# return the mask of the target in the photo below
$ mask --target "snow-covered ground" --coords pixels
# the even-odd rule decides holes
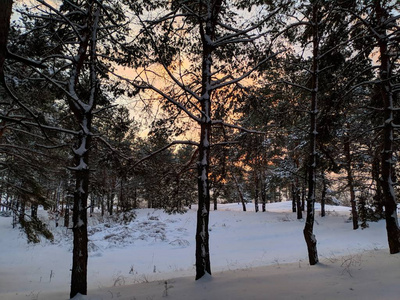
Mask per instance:
[[[90,250],[88,270],[88,299],[160,299],[167,296],[174,299],[279,299],[400,299],[400,255],[388,255],[385,222],[371,223],[368,229],[354,231],[349,220],[349,207],[327,206],[327,217],[316,217],[315,231],[321,263],[316,266],[309,266],[303,234],[304,220],[297,220],[289,202],[268,204],[266,213],[255,213],[253,205],[248,204],[248,212],[241,211],[241,205],[235,204],[219,205],[218,211],[212,211],[210,215],[210,251],[213,276],[194,282],[196,207],[184,214],[169,215],[160,210],[148,209],[137,210],[137,218],[125,226],[95,217],[89,219]],[[50,226],[55,234],[55,243],[44,241],[37,245],[27,244],[25,236],[11,226],[11,218],[0,217],[0,299],[68,299],[72,257],[71,252],[72,234],[62,227],[55,228],[52,220]]]

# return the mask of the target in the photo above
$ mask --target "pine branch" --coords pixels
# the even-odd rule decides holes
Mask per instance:
[[[138,165],[144,161],[147,160],[161,152],[175,145],[192,145],[198,147],[199,145],[198,143],[191,141],[174,141],[161,148],[142,158],[138,161],[134,163],[131,167],[131,169],[135,168]]]
[[[248,133],[261,134],[265,134],[265,132],[263,132],[255,130],[251,130],[240,126],[227,123],[226,123],[221,120],[215,120],[210,123],[213,125],[219,125],[231,128],[236,129],[240,131]]]

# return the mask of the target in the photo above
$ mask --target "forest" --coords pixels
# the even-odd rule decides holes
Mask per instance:
[[[70,298],[87,294],[88,220],[94,214],[113,216],[124,224],[133,221],[138,208],[158,208],[172,214],[183,214],[193,205],[197,208],[195,238],[195,280],[211,273],[209,236],[212,232],[209,225],[210,210],[218,210],[218,204],[239,203],[244,211],[250,202],[258,214],[265,212],[269,203],[289,201],[297,219],[305,219],[303,233],[310,265],[318,264],[317,237],[314,232],[316,202],[321,208],[321,217],[325,215],[325,205],[351,206],[352,229],[361,231],[371,222],[385,219],[389,254],[400,253],[400,230],[397,211],[399,192],[397,181],[400,84],[400,4],[398,0],[311,0],[305,1],[271,0],[140,0],[136,1],[92,0],[15,1],[5,0],[0,3],[0,133],[1,171],[0,175],[1,215],[12,215],[13,226],[22,228],[29,242],[38,243],[42,238],[53,239],[53,234],[38,216],[39,209],[51,212],[58,226],[68,228],[73,236]]]

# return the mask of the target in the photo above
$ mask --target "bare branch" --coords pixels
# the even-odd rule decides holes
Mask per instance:
[[[136,167],[139,164],[148,159],[165,150],[171,147],[172,146],[181,144],[182,145],[192,145],[198,147],[199,145],[198,143],[191,141],[180,141],[176,140],[178,141],[174,141],[163,147],[159,149],[144,157],[138,161],[134,163],[131,167],[132,168]]]
[[[251,130],[240,126],[227,123],[226,123],[221,120],[216,120],[211,122],[212,125],[218,125],[227,127],[231,128],[244,132],[248,133],[261,134],[265,134],[265,132],[263,132],[255,130]]]

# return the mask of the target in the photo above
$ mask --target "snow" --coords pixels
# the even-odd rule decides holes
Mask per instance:
[[[236,203],[219,205],[218,211],[210,211],[210,256],[213,275],[195,282],[195,244],[196,206],[184,214],[169,215],[160,210],[142,209],[136,211],[137,218],[128,224],[121,224],[106,218],[102,220],[100,216],[88,218],[89,228],[88,296],[79,295],[74,299],[162,299],[166,297],[173,299],[327,299],[339,298],[346,299],[399,299],[398,268],[400,258],[398,254],[390,255],[387,246],[385,222],[370,223],[367,229],[354,231],[349,220],[350,208],[339,206],[326,206],[327,217],[321,218],[317,213],[314,227],[320,261],[316,266],[309,266],[306,246],[302,232],[305,220],[296,220],[296,214],[291,212],[291,202],[267,204],[267,213],[254,213],[254,204],[247,204],[247,212],[240,211],[242,206]],[[38,245],[26,244],[25,236],[11,226],[11,217],[0,217],[0,299],[68,299],[70,283],[70,270],[72,263],[72,232],[62,227],[55,227],[53,219],[50,224],[55,235],[54,244],[44,240]],[[47,212],[40,211],[42,217],[47,219]],[[316,210],[321,209],[316,203]]]

